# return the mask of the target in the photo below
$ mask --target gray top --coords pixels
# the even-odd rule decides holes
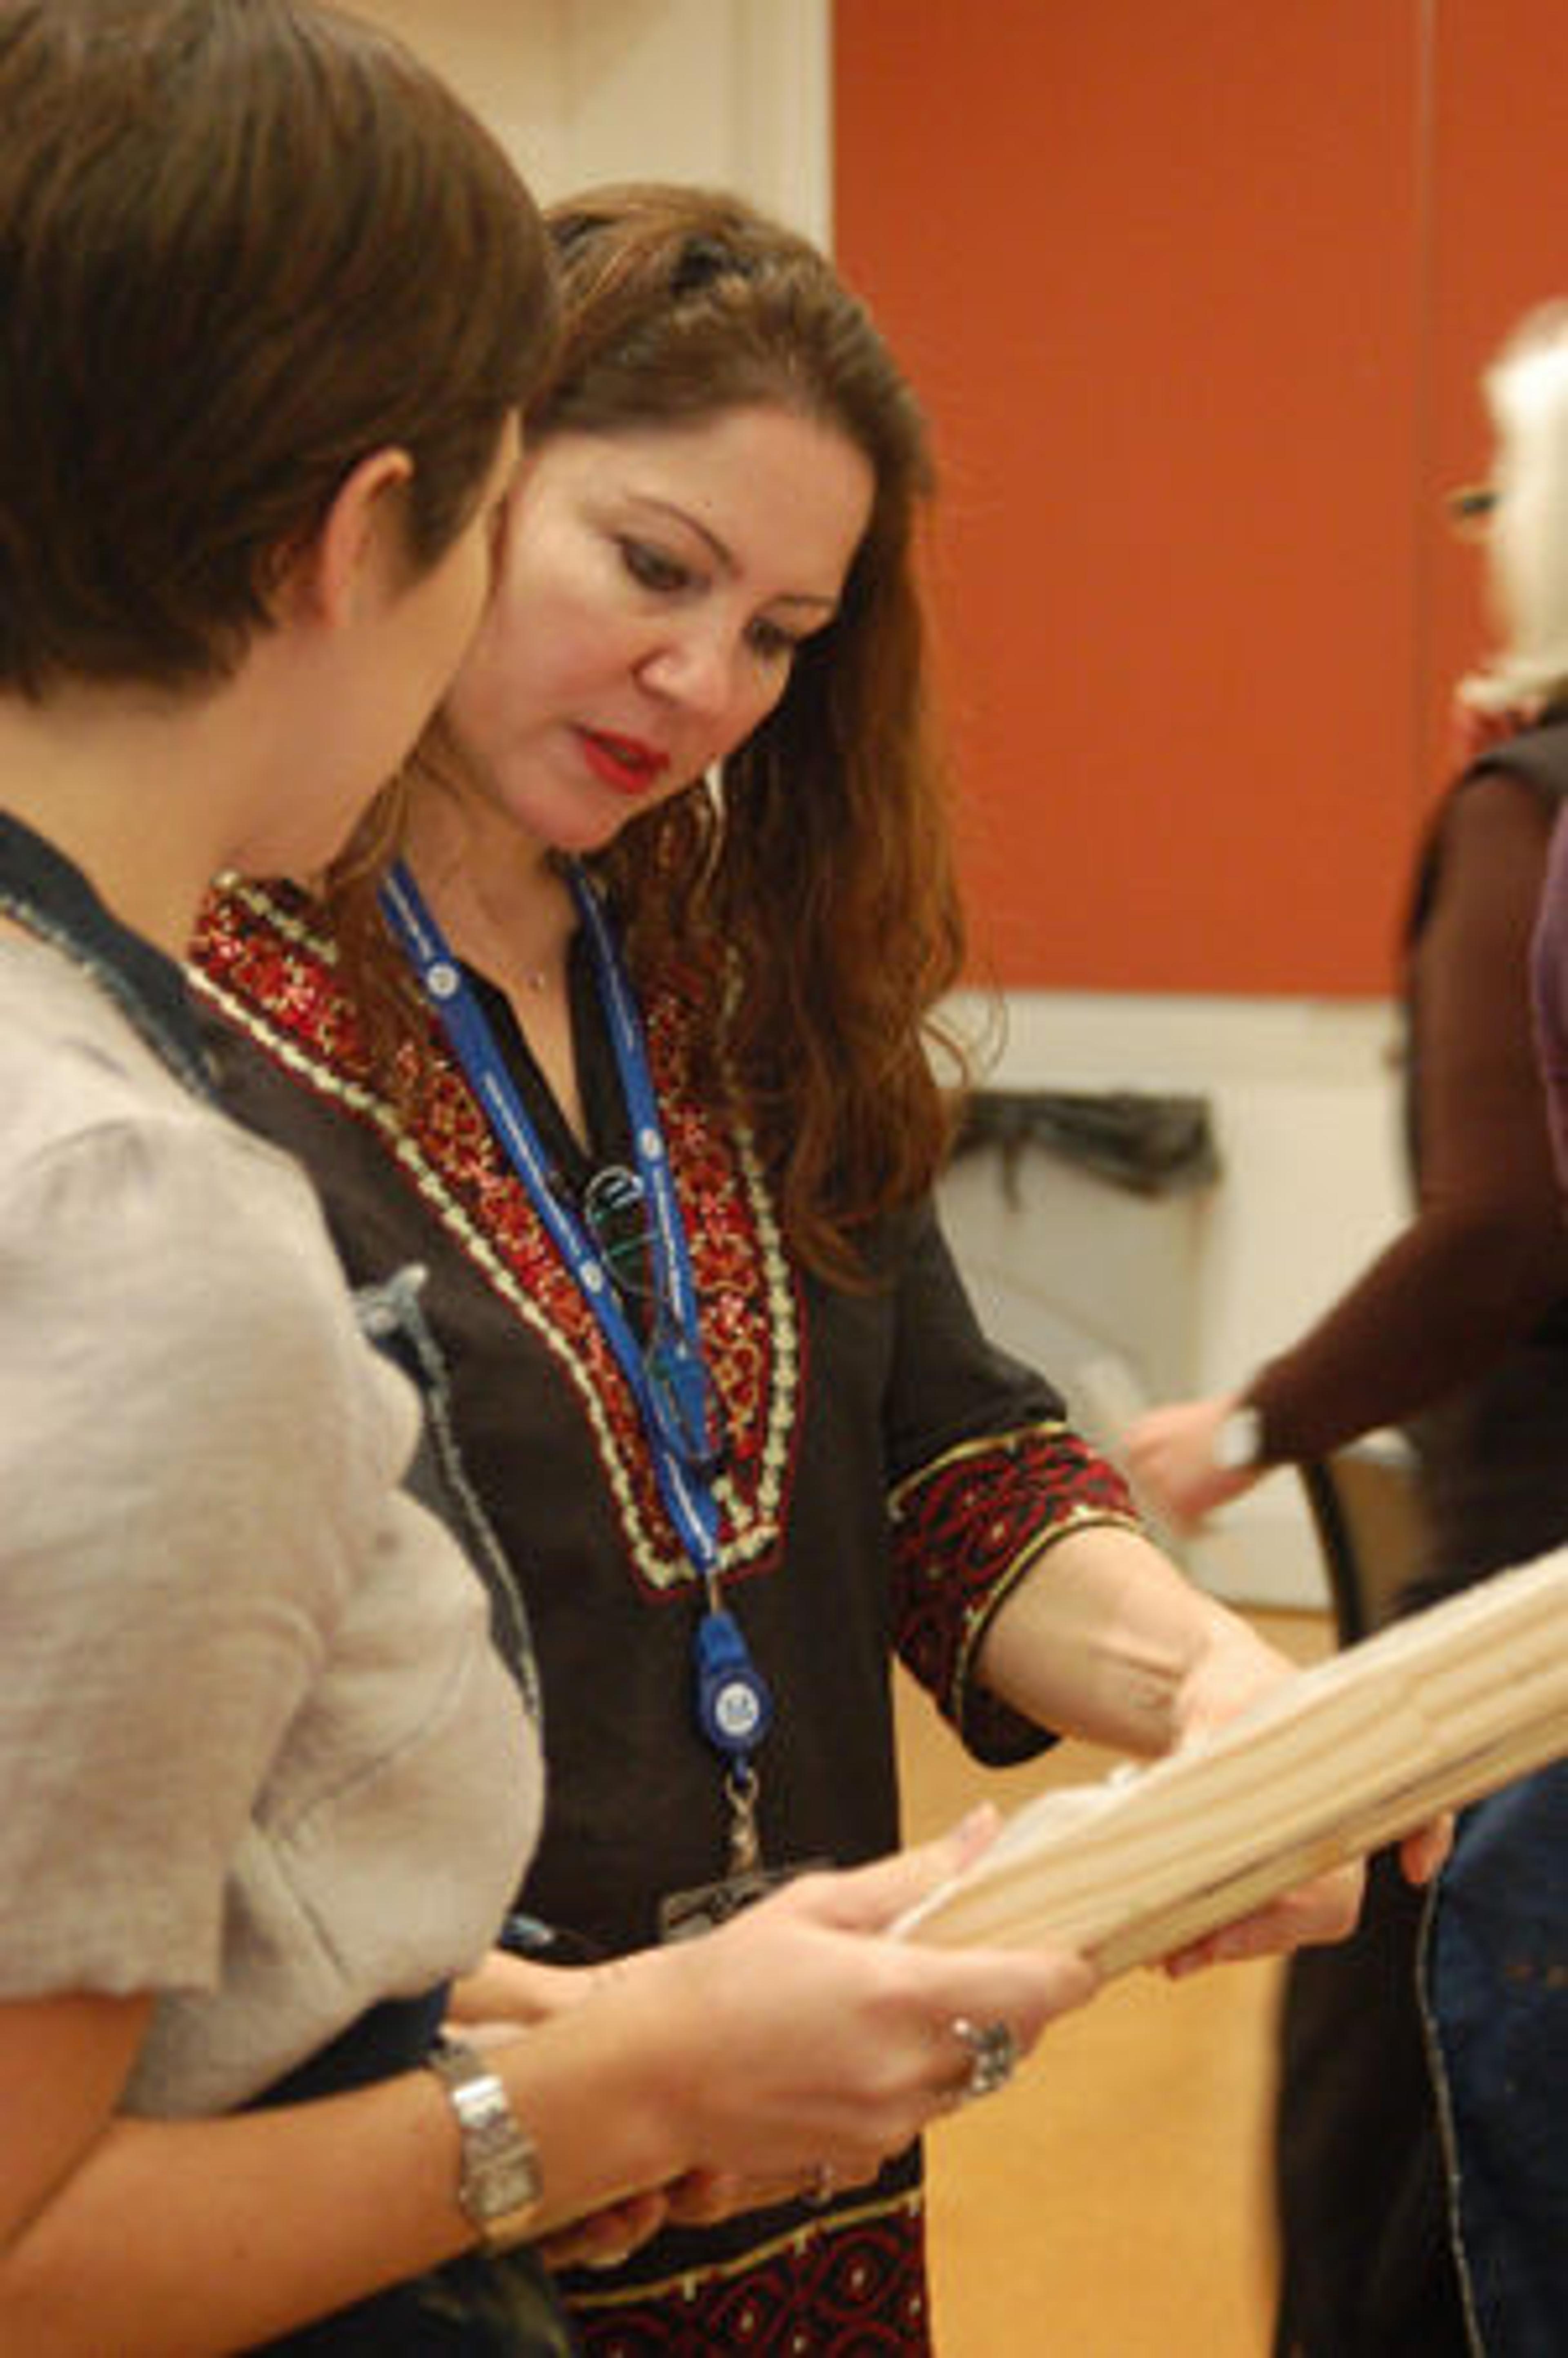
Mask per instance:
[[[0,937],[0,1998],[76,1991],[158,1994],[152,2026],[124,2100],[127,2111],[209,2114],[253,2095],[382,1996],[413,1995],[474,1962],[492,1939],[539,1829],[538,1745],[491,1639],[481,1585],[437,1522],[396,1487],[418,1429],[413,1389],[363,1342],[311,1191],[292,1163],[186,1092],[85,978],[52,949]]]

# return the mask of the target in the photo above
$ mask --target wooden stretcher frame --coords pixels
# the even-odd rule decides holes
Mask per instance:
[[[1330,1867],[1364,1855],[1568,1753],[1568,1548],[1502,1574],[1365,1639],[1283,1682],[1265,1701],[1205,1739],[1147,1767],[1124,1766],[1098,1783],[1052,1790],[1016,1812],[983,1855],[905,1917],[898,1929],[910,1938],[936,1944],[1022,1945],[1050,1940],[1081,1950],[1108,1976],[1166,1956]]]

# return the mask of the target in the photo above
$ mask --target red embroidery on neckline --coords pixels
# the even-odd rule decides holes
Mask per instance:
[[[639,1581],[657,1593],[690,1577],[675,1532],[665,1512],[632,1396],[610,1349],[431,1019],[427,1086],[413,1117],[401,1121],[373,1076],[363,1022],[337,979],[335,952],[310,904],[295,892],[243,885],[209,906],[196,949],[199,980],[232,1022],[294,1075],[405,1147],[388,1156],[469,1260],[554,1351],[588,1415]],[[801,1308],[769,1196],[745,1141],[720,1136],[692,1096],[686,1011],[667,994],[644,1011],[649,1055],[698,1291],[704,1337],[724,1406],[730,1458],[720,1484],[726,1569],[739,1575],[773,1552],[796,1440]]]

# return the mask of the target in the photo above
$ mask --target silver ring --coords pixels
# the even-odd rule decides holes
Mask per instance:
[[[816,2207],[826,2206],[833,2198],[837,2183],[836,2172],[830,2164],[824,2162],[818,2164],[813,2173],[806,2192],[806,2200]]]
[[[1021,2058],[1017,2039],[1007,2024],[1000,2020],[979,2026],[960,2016],[951,2024],[952,2034],[968,2050],[972,2061],[961,2093],[968,2102],[997,2093],[1009,2082]]]

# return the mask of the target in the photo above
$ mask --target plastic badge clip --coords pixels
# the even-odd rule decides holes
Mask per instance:
[[[705,1737],[717,1749],[733,1758],[745,1758],[763,1740],[773,1717],[773,1703],[769,1688],[752,1660],[740,1627],[730,1613],[721,1608],[706,1611],[699,1625],[696,1640],[697,1717]]]

